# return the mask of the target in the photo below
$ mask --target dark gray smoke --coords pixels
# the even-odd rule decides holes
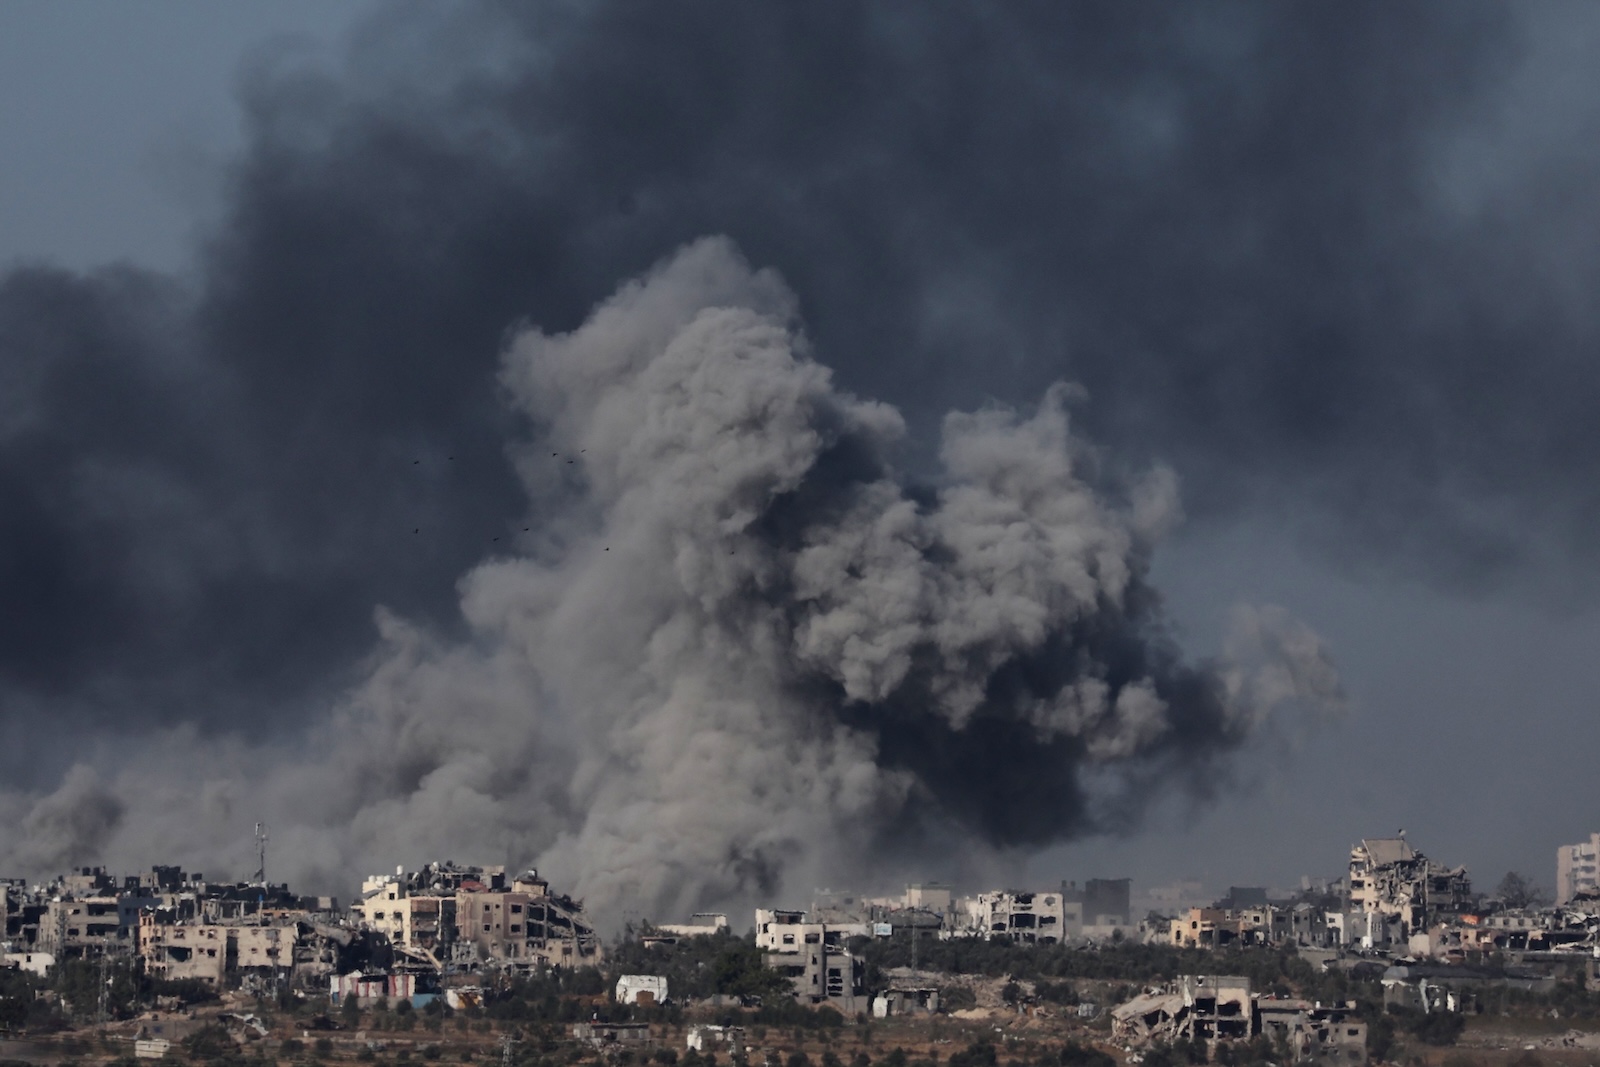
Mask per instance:
[[[1524,83],[1529,31],[1585,18],[1582,7],[1443,4],[1006,5],[455,4],[385,10],[337,67],[275,53],[242,80],[248,141],[192,286],[122,268],[80,277],[33,266],[0,278],[0,718],[9,780],[47,791],[84,744],[160,727],[226,747],[292,738],[360,674],[376,603],[446,640],[466,634],[457,614],[457,578],[520,531],[553,539],[566,521],[564,497],[525,493],[503,447],[521,432],[493,385],[504,329],[519,319],[571,331],[616,284],[702,234],[722,233],[793,286],[813,339],[846,390],[891,401],[911,427],[899,464],[930,484],[950,475],[936,454],[944,412],[994,402],[1029,411],[1058,380],[1083,383],[1092,399],[1079,416],[1129,469],[1169,464],[1201,518],[1278,510],[1360,562],[1400,560],[1451,581],[1489,581],[1547,546],[1587,552],[1596,480],[1594,341],[1593,158],[1524,144],[1513,168],[1494,153],[1505,118],[1499,105]],[[899,771],[938,784],[940,806],[967,823],[1037,841],[1058,823],[1018,812],[1081,810],[1073,787],[1041,773],[1064,754],[1020,746],[1019,726],[962,736],[958,716],[922,721],[923,706],[961,707],[953,675],[914,664],[930,690],[880,694],[884,668],[869,669],[816,628],[814,649],[843,663],[831,684],[883,698],[846,703],[843,722]],[[1202,685],[1155,632],[1142,583],[1129,577],[1126,624],[1050,637],[1132,677]],[[1057,665],[997,669],[990,685],[1014,707],[1076,675]],[[1007,783],[970,781],[951,770],[972,746],[1011,752],[1034,772]],[[770,515],[772,545],[808,527],[807,500]],[[872,480],[848,449],[827,458],[841,480]],[[908,484],[909,508],[933,498]]]
[[[531,853],[612,916],[630,905],[668,914],[844,875],[867,877],[952,835],[979,857],[1104,829],[1137,814],[1155,777],[1194,782],[1286,700],[1321,709],[1340,703],[1339,681],[1315,637],[1277,613],[1246,612],[1226,668],[1186,666],[1166,639],[1145,575],[1154,541],[1177,517],[1174,477],[1163,469],[1123,486],[1104,478],[1095,454],[1070,432],[1067,388],[1052,388],[1031,414],[993,406],[944,419],[936,483],[912,492],[892,462],[906,429],[896,409],[841,392],[796,332],[794,297],[773,272],[752,272],[726,240],[702,240],[619,292],[569,335],[524,331],[509,343],[501,379],[536,435],[514,455],[527,494],[549,517],[463,579],[461,606],[471,640],[440,640],[392,617],[371,676],[305,755],[249,750],[235,784],[278,825],[291,871],[328,852],[373,867],[422,850]],[[90,834],[128,807],[133,838],[173,821],[172,768],[138,766],[118,776],[115,801],[87,790],[89,770],[29,810],[14,848],[31,847],[35,835],[104,845]],[[162,742],[172,761],[216,772],[227,763],[189,738]],[[226,839],[226,818],[185,811],[186,833]]]

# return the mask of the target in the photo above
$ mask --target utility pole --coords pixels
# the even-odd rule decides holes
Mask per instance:
[[[100,951],[98,965],[98,972],[99,984],[96,1017],[97,1027],[103,1033],[107,1023],[110,979],[108,973],[108,956],[105,941],[102,937],[99,946]]]

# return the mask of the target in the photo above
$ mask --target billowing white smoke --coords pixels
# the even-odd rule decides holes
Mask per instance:
[[[1052,389],[1031,414],[994,407],[945,419],[941,479],[927,492],[909,490],[890,462],[905,426],[895,409],[840,392],[797,332],[794,298],[774,273],[751,270],[727,241],[710,238],[688,247],[608,300],[573,334],[519,333],[505,352],[503,383],[536,432],[515,458],[534,508],[526,543],[463,578],[461,604],[472,640],[450,643],[380,611],[381,645],[364,685],[293,754],[165,738],[161,756],[92,790],[79,778],[28,810],[5,858],[74,858],[74,842],[27,839],[105,821],[76,815],[74,796],[122,826],[114,852],[133,862],[200,856],[236,836],[242,808],[276,820],[277,874],[326,879],[428,858],[537,860],[606,918],[634,909],[659,917],[793,887],[870,875],[885,846],[904,834],[956,837],[980,854],[1012,843],[992,831],[998,801],[979,779],[1008,774],[977,739],[998,730],[1027,753],[1009,771],[1036,777],[1011,792],[1059,807],[1016,841],[1067,837],[1094,828],[1093,781],[1144,782],[1168,762],[1200,761],[1237,743],[1280,701],[1337,702],[1339,683],[1316,637],[1275,611],[1245,613],[1233,664],[1206,671],[1180,666],[1160,638],[1143,577],[1154,541],[1177,519],[1175,480],[1163,469],[1116,493],[1098,486],[1092,453],[1070,433],[1065,388]],[[930,752],[941,745],[971,748],[965,772]]]

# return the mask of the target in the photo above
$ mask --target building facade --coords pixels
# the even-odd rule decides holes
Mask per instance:
[[[1587,841],[1559,847],[1557,857],[1556,900],[1557,905],[1567,904],[1579,894],[1600,894],[1600,866],[1596,866],[1600,858],[1600,833],[1592,833]]]
[[[807,1004],[830,1004],[847,1015],[869,1009],[865,985],[865,960],[849,952],[849,938],[869,935],[870,926],[864,923],[834,925],[808,921],[807,912],[758,909],[755,914],[757,947],[764,952],[764,965],[789,979],[796,999]]]

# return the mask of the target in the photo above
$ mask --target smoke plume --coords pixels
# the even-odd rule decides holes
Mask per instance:
[[[294,855],[359,857],[375,867],[431,849],[534,856],[610,917],[632,906],[663,916],[805,886],[825,877],[881,877],[884,868],[921,860],[934,839],[981,857],[1094,832],[1136,815],[1158,779],[1200,781],[1280,704],[1335,705],[1339,682],[1316,638],[1275,612],[1250,613],[1231,664],[1188,666],[1166,638],[1146,573],[1157,539],[1178,517],[1175,477],[1163,468],[1121,483],[1070,427],[1071,388],[1053,387],[1027,412],[995,406],[945,417],[936,480],[915,486],[894,465],[907,428],[895,408],[845,393],[809,351],[792,294],[774,272],[752,270],[725,238],[693,243],[604,302],[572,333],[521,330],[506,346],[501,379],[528,431],[514,458],[529,500],[546,519],[462,578],[463,639],[442,638],[387,612],[371,673],[311,744],[312,763],[271,765],[241,775],[257,806],[276,809]],[[32,809],[21,828],[91,847],[126,803],[129,823],[163,818],[137,805],[165,789],[124,776],[125,800],[90,791],[79,773]]]
[[[116,265],[80,274],[30,262],[0,272],[0,862],[174,859],[248,872],[250,825],[272,820],[275,852],[334,890],[355,870],[435,857],[540,859],[610,900],[664,855],[680,856],[685,900],[906,853],[965,855],[1129,824],[1160,783],[1204,792],[1273,703],[1337,688],[1313,636],[1271,609],[1244,610],[1221,662],[1187,663],[1164,633],[1147,566],[1181,487],[1191,522],[1266,528],[1350,565],[1460,589],[1548,571],[1581,595],[1600,504],[1597,345],[1594,64],[1569,52],[1597,20],[1588,7],[1560,3],[1134,4],[519,4],[380,4],[337,57],[265,49],[239,76],[243,142],[185,277]],[[723,234],[786,282],[746,269],[704,234]],[[607,301],[617,284],[687,244],[693,250]]]

